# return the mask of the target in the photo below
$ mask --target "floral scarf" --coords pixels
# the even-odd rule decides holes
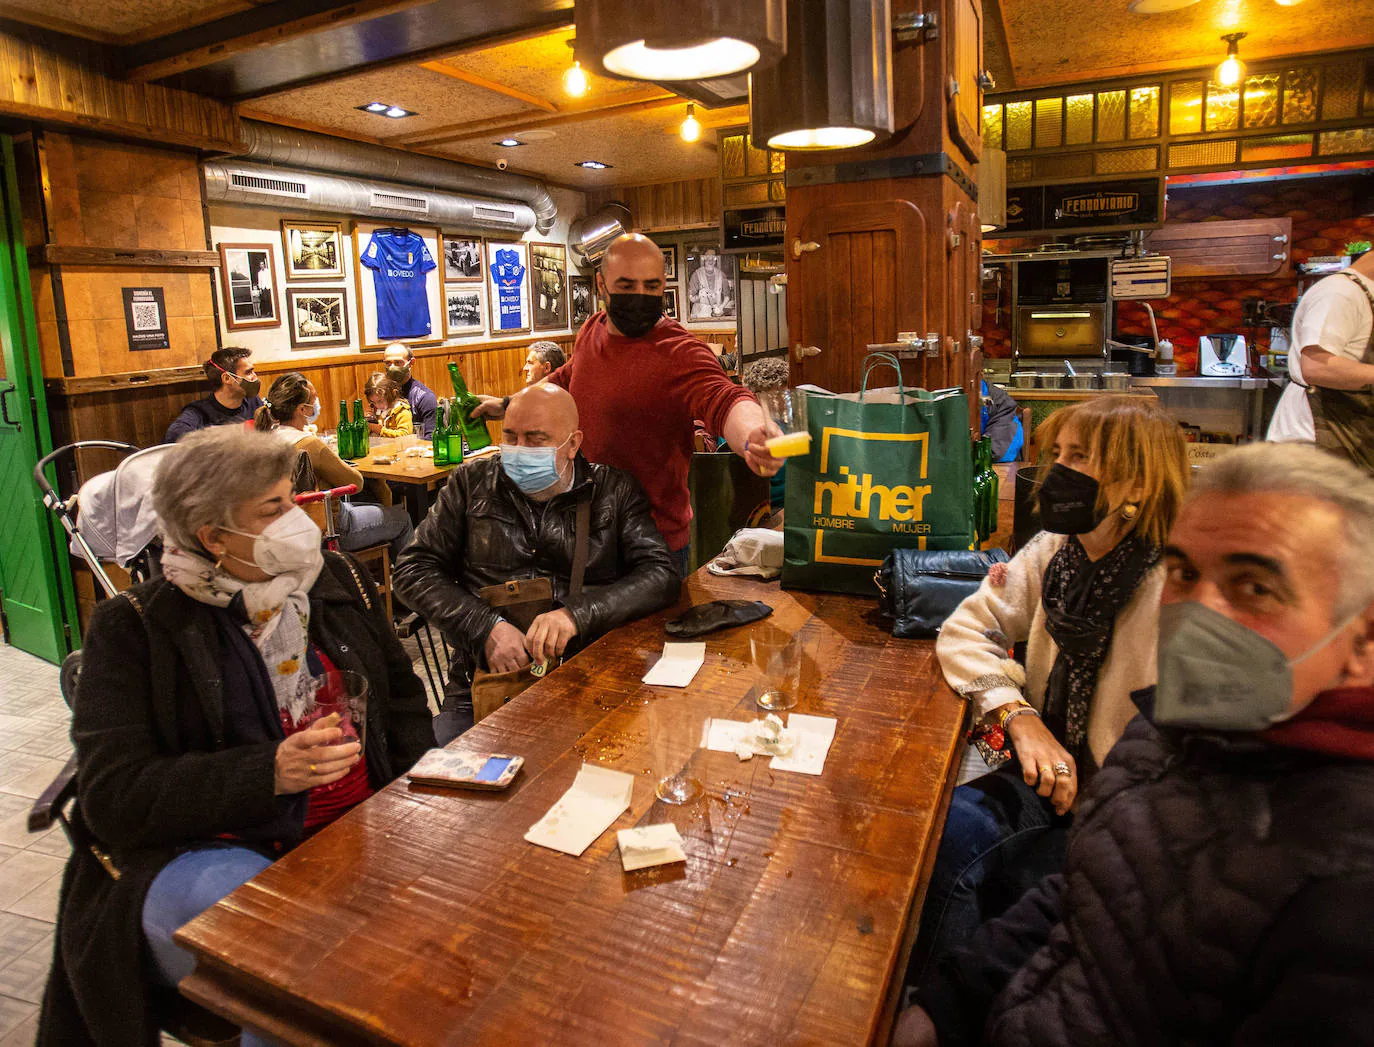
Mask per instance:
[[[278,709],[290,716],[290,722],[297,723],[313,701],[314,687],[306,662],[309,620],[309,591],[318,577],[322,563],[303,573],[278,575],[262,582],[247,582],[220,569],[206,557],[168,546],[162,555],[162,571],[169,581],[192,599],[211,606],[232,609],[241,621],[241,628],[260,653],[271,680]]]

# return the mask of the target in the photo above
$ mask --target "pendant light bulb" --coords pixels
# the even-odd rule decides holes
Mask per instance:
[[[1215,79],[1218,84],[1229,87],[1239,84],[1246,74],[1246,66],[1238,57],[1238,44],[1240,39],[1244,38],[1247,34],[1243,33],[1226,34],[1221,38],[1229,43],[1226,57],[1215,69]]]
[[[680,136],[684,142],[694,143],[700,138],[702,127],[695,114],[695,107],[694,103],[688,103],[686,116],[679,129]]]
[[[588,80],[586,74],[582,68],[579,61],[575,60],[572,66],[566,70],[563,79],[563,87],[568,96],[579,97],[585,94],[588,89]]]

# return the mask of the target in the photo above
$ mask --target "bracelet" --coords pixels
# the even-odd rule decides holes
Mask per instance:
[[[1012,719],[1023,714],[1029,714],[1039,717],[1039,712],[1032,706],[1023,700],[1019,700],[1007,706],[998,715],[998,726],[1004,730]]]

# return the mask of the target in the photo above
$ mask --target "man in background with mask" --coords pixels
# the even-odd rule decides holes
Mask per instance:
[[[771,476],[783,465],[763,447],[767,436],[763,411],[752,393],[731,382],[706,344],[663,314],[664,273],[662,252],[654,242],[639,234],[625,234],[610,244],[597,275],[598,288],[608,304],[606,311],[592,316],[580,329],[571,359],[546,380],[571,392],[581,409],[585,440],[583,450],[589,460],[628,471],[642,484],[652,506],[654,520],[685,575],[687,567],[691,511],[687,480],[696,420],[700,418],[709,432],[721,435],[758,475]],[[506,401],[486,397],[475,414],[499,419]]]
[[[1368,1002],[1374,987],[1374,750],[1374,481],[1352,464],[1309,446],[1269,444],[1235,450],[1204,468],[1170,536],[1159,632],[1158,685],[1133,696],[1141,710],[1081,799],[1063,873],[1048,878],[942,962],[898,1021],[895,1045],[1169,1044],[1369,1044]]]
[[[413,352],[407,344],[396,342],[387,346],[384,355],[387,376],[400,385],[401,395],[410,403],[415,433],[427,439],[431,437],[436,423],[437,398],[433,390],[412,376]]]
[[[536,384],[512,396],[504,416],[500,454],[471,459],[453,471],[436,505],[393,570],[393,586],[405,603],[441,629],[456,650],[436,733],[443,745],[473,724],[470,678],[475,668],[503,674],[531,664],[551,666],[622,623],[658,611],[676,601],[681,586],[675,563],[656,528],[644,492],[632,475],[590,462],[579,453],[583,442],[576,402],[566,390],[550,384]],[[511,623],[514,614],[491,605],[479,592],[517,578],[525,582],[543,576],[551,583],[553,608],[537,615],[523,631]],[[571,595],[579,505],[589,503],[586,565],[581,596]]]
[[[164,443],[175,443],[190,432],[219,425],[251,422],[256,411],[264,404],[260,394],[260,381],[255,372],[250,349],[227,345],[213,353],[202,365],[211,390],[210,394],[187,405],[170,425],[164,437]]]

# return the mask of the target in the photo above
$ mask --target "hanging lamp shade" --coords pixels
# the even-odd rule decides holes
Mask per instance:
[[[612,77],[660,82],[721,77],[775,64],[785,49],[784,0],[577,0],[574,9],[577,57],[587,68]]]
[[[772,69],[750,71],[751,136],[756,146],[782,150],[813,150],[857,147],[893,134],[894,120],[891,75],[891,0],[786,0],[787,52]]]

